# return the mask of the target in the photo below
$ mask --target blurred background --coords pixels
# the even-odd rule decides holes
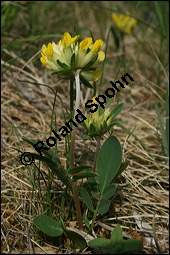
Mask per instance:
[[[1,182],[2,192],[2,252],[7,253],[28,252],[29,235],[35,241],[40,237],[30,230],[33,216],[43,212],[47,206],[52,216],[59,213],[58,201],[55,195],[49,195],[44,184],[44,179],[48,180],[49,190],[57,186],[49,178],[46,166],[42,166],[43,179],[34,166],[25,167],[20,163],[19,156],[21,151],[34,151],[34,149],[22,140],[22,136],[44,141],[49,137],[50,128],[57,129],[63,125],[68,117],[69,103],[69,90],[68,81],[60,80],[58,76],[52,75],[40,62],[40,52],[42,45],[51,42],[58,43],[64,32],[68,32],[73,36],[79,34],[81,40],[87,37],[103,40],[106,58],[101,67],[103,74],[100,80],[94,85],[97,93],[102,94],[110,85],[110,81],[120,80],[121,76],[128,72],[135,80],[120,91],[108,107],[114,107],[119,103],[124,102],[124,108],[120,116],[120,120],[126,121],[124,130],[117,127],[112,131],[120,139],[123,149],[124,157],[129,163],[128,169],[123,173],[122,184],[126,184],[123,191],[123,200],[115,200],[113,210],[108,217],[117,217],[137,213],[151,216],[145,217],[145,221],[152,225],[152,214],[157,214],[161,218],[156,218],[155,227],[156,235],[159,241],[159,247],[146,246],[143,254],[159,254],[161,248],[162,254],[168,254],[168,226],[167,219],[169,211],[168,206],[168,184],[169,122],[169,89],[168,85],[169,55],[169,1],[1,1],[1,76],[2,88],[1,92],[2,104],[2,178]],[[80,128],[78,132],[77,158],[93,160],[95,143],[83,140],[84,131]],[[137,23],[133,27],[130,34],[120,30],[112,18],[112,13],[127,15],[136,19]],[[67,156],[64,140],[57,147],[58,152],[64,166]],[[92,97],[94,91],[82,85],[82,96],[86,101]],[[126,222],[121,219],[116,222],[123,226],[123,232],[133,228],[130,217]],[[52,114],[54,94],[46,85],[58,91],[58,96],[56,100],[55,115]],[[64,241],[64,249],[58,252],[63,253],[71,250],[69,243]],[[45,249],[48,253],[56,252],[47,242]],[[114,226],[115,222],[109,221],[110,225]],[[68,212],[68,222],[70,217]]]

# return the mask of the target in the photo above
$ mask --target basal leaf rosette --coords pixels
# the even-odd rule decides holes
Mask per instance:
[[[69,79],[75,76],[75,72],[79,69],[81,70],[80,75],[80,80],[84,83],[83,81],[94,81],[94,82],[98,81],[101,75],[102,71],[97,69],[97,65],[102,62],[105,58],[105,53],[101,50],[103,46],[103,42],[101,39],[97,40],[93,43],[92,38],[87,38],[82,41],[78,44],[79,34],[73,37],[66,31],[57,45],[55,42],[49,43],[47,45],[43,44],[41,51],[41,56],[40,61],[44,64],[47,69],[54,71],[53,74],[57,74],[65,78]]]
[[[125,33],[129,34],[133,33],[132,32],[133,27],[137,24],[137,20],[134,18],[128,15],[120,14],[112,13],[112,18],[118,29]]]

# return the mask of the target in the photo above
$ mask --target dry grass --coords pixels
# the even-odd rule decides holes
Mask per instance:
[[[136,80],[125,89],[121,91],[120,102],[124,102],[124,109],[119,118],[127,122],[124,126],[133,132],[143,142],[150,152],[146,151],[137,140],[116,126],[114,132],[121,142],[125,159],[129,162],[129,166],[120,179],[120,190],[113,199],[109,214],[98,217],[94,230],[94,236],[108,236],[115,225],[120,224],[125,237],[141,239],[144,244],[144,254],[169,254],[168,229],[169,224],[168,183],[168,167],[166,159],[162,152],[162,146],[158,138],[157,119],[153,104],[157,97],[157,86],[155,75],[149,65],[152,61],[161,68],[158,58],[153,60],[154,53],[149,45],[147,50],[152,53],[152,58],[144,52],[133,49],[134,39],[127,38],[127,65],[134,64],[128,73]],[[51,77],[50,72],[43,69],[38,69],[32,60],[25,64],[24,59],[19,59],[19,66],[11,65],[2,78],[2,174],[1,178],[2,196],[1,208],[2,212],[2,254],[65,254],[75,252],[79,253],[79,249],[73,251],[68,240],[63,240],[63,247],[57,247],[50,245],[48,241],[39,243],[33,234],[32,220],[36,214],[43,212],[43,208],[39,203],[39,190],[35,189],[33,195],[30,181],[34,174],[30,167],[25,167],[20,163],[18,150],[33,152],[33,148],[21,140],[23,136],[44,141],[48,138],[50,130],[51,115],[53,104],[54,96],[50,89],[36,84],[47,84],[54,89],[58,88],[58,95],[56,103],[57,125],[62,126],[65,121],[61,116],[62,112],[69,109],[68,81],[56,81],[56,77]],[[79,151],[83,153],[95,153],[95,142],[83,141],[84,130],[79,128],[76,149],[77,156],[81,155]],[[108,61],[105,71],[102,93],[110,86],[109,81],[114,79],[113,68]],[[65,150],[64,139],[58,144],[58,152],[61,159],[65,161]],[[82,98],[85,102],[90,96],[91,91],[82,87]],[[119,58],[121,51],[113,54],[110,47],[108,51],[108,59]],[[47,169],[43,164],[42,171],[47,178],[48,173]],[[9,56],[14,57],[14,51],[5,51]],[[161,79],[166,81],[167,77],[165,69]],[[74,227],[75,221],[68,219],[68,224]],[[165,95],[165,85],[158,89]],[[62,185],[56,179],[52,186]],[[83,254],[91,254],[90,250],[84,250]],[[46,192],[43,184],[41,193]],[[22,80],[28,82],[20,82],[16,79]],[[122,69],[121,75],[125,74]],[[2,64],[6,64],[2,59]],[[141,62],[143,67],[141,71]]]

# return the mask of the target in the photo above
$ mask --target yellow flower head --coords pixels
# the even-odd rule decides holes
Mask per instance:
[[[86,129],[91,137],[99,137],[106,133],[111,127],[112,126],[113,118],[111,117],[109,117],[111,113],[111,112],[110,108],[105,109],[103,112],[103,113],[100,114],[100,112],[99,107],[95,112],[91,114],[92,113],[86,113],[85,116],[87,119],[85,120],[83,124]],[[91,103],[95,104],[98,104],[97,100],[96,102],[96,97],[98,96],[94,96],[91,100],[94,101]],[[93,108],[90,109],[94,110]]]
[[[112,13],[112,18],[114,22],[120,30],[126,33],[131,34],[132,32],[132,28],[137,24],[137,20],[135,18],[131,17],[128,15],[120,14]]]
[[[83,40],[79,43],[77,42],[80,36],[78,35],[73,37],[67,32],[65,32],[62,37],[58,44],[54,43],[55,42],[49,43],[46,47],[45,43],[42,47],[41,52],[41,56],[40,61],[44,64],[46,68],[51,70],[58,74],[63,76],[67,78],[73,77],[75,73],[78,69],[81,69],[80,75],[84,77],[88,81],[95,81],[99,80],[102,71],[96,69],[98,64],[99,63],[105,60],[105,53],[101,49],[103,46],[103,42],[101,39],[97,40],[93,43],[92,38],[87,38]]]

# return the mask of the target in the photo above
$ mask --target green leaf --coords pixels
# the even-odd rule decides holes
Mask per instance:
[[[86,241],[83,237],[83,236],[74,231],[70,230],[67,228],[65,229],[64,230],[64,231],[69,238],[74,242],[77,244],[80,249],[85,249],[87,245]]]
[[[88,243],[90,247],[91,248],[98,254],[127,254],[130,252],[141,252],[143,249],[143,245],[141,241],[133,239],[123,240],[122,231],[119,225],[114,228],[114,229],[111,236],[111,240],[108,240],[104,238],[97,238],[92,240]]]
[[[108,248],[109,247],[111,243],[109,242],[111,241],[105,238],[96,238],[94,239],[89,241],[88,243],[90,247],[95,249],[95,247],[107,247]]]
[[[110,206],[110,202],[107,200],[103,200],[105,199],[101,200],[100,204],[99,205],[98,210],[99,214],[104,214],[108,212]]]
[[[52,161],[61,166],[61,162],[59,158],[55,156],[52,158]]]
[[[123,245],[121,249],[121,253],[134,252],[141,252],[143,249],[143,245],[141,241],[139,240],[131,239],[129,239],[125,241],[124,240]]]
[[[100,116],[104,113],[105,109],[103,109],[100,105],[98,106],[99,116]],[[107,119],[108,119],[108,118],[107,117]]]
[[[73,167],[75,168],[68,169],[68,173],[70,174],[74,174],[79,172],[83,170],[89,168],[93,168],[89,165],[80,165],[82,166]]]
[[[41,151],[44,155],[50,159],[53,159],[51,158],[56,157],[57,158],[53,152],[49,149],[48,151],[43,149],[41,149]],[[38,142],[39,141],[37,141],[33,139],[28,139],[28,138],[23,136],[22,139],[24,140],[33,146]],[[40,146],[42,146],[40,145],[38,146],[36,147],[38,148]],[[47,147],[48,148],[47,146],[43,146],[43,147]],[[60,161],[59,157],[58,160],[59,161]]]
[[[99,186],[101,192],[102,194],[104,190],[110,183],[116,175],[120,167],[122,159],[122,151],[120,143],[118,139],[114,136],[110,136],[104,143],[99,152],[97,160],[97,172],[98,176],[97,178]]]
[[[121,111],[122,111],[124,104],[122,103],[118,105],[117,105],[114,110],[113,109],[109,116],[110,119],[111,115],[114,120]]]
[[[94,207],[93,206],[92,201],[89,194],[86,189],[82,188],[80,190],[80,194],[82,198],[83,201],[88,208],[93,212],[94,211]]]
[[[90,226],[90,221],[89,221],[87,213],[85,212],[83,215],[83,220],[85,225],[89,230]]]
[[[89,177],[93,177],[97,175],[96,173],[90,172],[83,172],[85,173],[80,173],[73,176],[72,180],[75,181],[80,180],[78,179],[83,179]]]
[[[110,241],[110,240],[103,238],[97,238],[95,239],[94,239],[88,242],[88,244],[90,247],[90,248],[94,249],[95,253],[100,254],[110,254],[112,253],[108,252],[112,250],[112,245]]]
[[[44,162],[48,164],[53,164],[51,159],[48,158],[44,156],[40,156],[40,155],[35,153],[31,153],[34,158],[40,161]]]
[[[115,184],[111,184],[107,186],[104,190],[103,194],[102,195],[102,199],[109,199],[114,195],[116,191],[116,187]]]
[[[91,123],[89,129],[90,133],[96,133],[96,129],[93,123]]]
[[[122,162],[120,167],[118,171],[113,180],[114,181],[117,177],[121,175],[121,174],[127,167],[129,163],[126,161],[124,162]]]
[[[57,74],[58,75],[63,75],[67,73],[69,71],[65,70],[67,71],[64,70],[62,71],[57,71],[50,73],[53,75]]]
[[[58,222],[52,218],[46,215],[38,215],[33,221],[33,222],[36,226],[38,228],[44,233],[48,235],[49,236],[55,237],[60,236],[63,234],[63,230]]]
[[[93,87],[80,73],[80,81],[86,86],[90,88],[94,88]]]
[[[106,132],[107,128],[107,122],[104,120],[102,121],[103,125],[101,125],[101,132],[102,134]]]
[[[98,188],[97,184],[96,179],[95,177],[88,177],[88,181],[86,182],[84,182],[83,187],[90,192],[90,195],[91,193],[93,197],[96,197],[96,195],[98,200],[98,194],[99,196],[98,192]]]
[[[114,247],[118,247],[117,248],[122,246],[123,242],[122,228],[121,230],[121,228],[118,224],[114,229],[112,233],[111,238],[110,240]]]
[[[75,65],[75,54],[74,52],[71,58],[70,65],[72,69]]]
[[[45,162],[48,166],[57,176],[63,183],[64,184],[72,191],[72,187],[71,182],[68,176],[67,176],[65,171],[63,167],[55,162],[46,157],[38,155],[39,154],[31,153],[34,158],[43,162]]]
[[[88,71],[95,71],[96,69],[96,67],[90,67],[89,66]],[[84,71],[84,68],[83,69]]]
[[[64,63],[62,63],[59,59],[56,61],[60,67],[66,70],[70,69],[69,68],[69,66]]]

